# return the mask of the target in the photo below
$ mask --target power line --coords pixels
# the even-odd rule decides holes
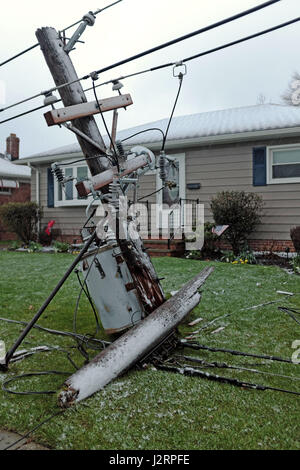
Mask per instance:
[[[103,82],[95,86],[95,88],[102,86],[107,85],[116,81],[123,80],[139,75],[145,74],[151,72],[157,71],[166,68],[174,66],[180,63],[184,63],[219,51],[242,43],[275,31],[296,23],[300,21],[300,17],[297,18],[268,29],[262,31],[246,37],[240,39],[194,55],[184,59],[178,62],[171,62],[163,64],[137,72],[126,75],[113,79]],[[0,125],[8,122],[15,119],[39,110],[48,107],[47,105],[40,106],[6,119],[2,121],[0,121]],[[3,109],[0,109],[0,113],[1,112],[11,107],[17,106],[20,102],[15,104]],[[93,87],[91,87],[84,90],[84,92],[92,91]],[[32,97],[22,102],[28,101],[34,97]],[[85,77],[90,79],[90,74]],[[34,96],[37,97],[43,95],[41,94]],[[60,98],[57,102],[61,102]],[[55,92],[55,89],[51,90]],[[62,86],[66,86],[65,84]]]
[[[0,67],[1,67],[21,56],[34,49],[38,47],[40,43],[37,43],[15,55],[1,63],[0,62]],[[109,8],[119,3],[124,0],[118,0],[113,3],[108,5],[105,7],[101,9],[96,10],[95,12],[91,12],[93,16],[95,16]],[[60,31],[60,32],[64,32],[82,22],[82,19],[81,19],[69,26],[61,30]]]
[[[100,74],[108,71],[125,64],[131,62],[140,58],[176,44],[185,40],[196,36],[214,29],[256,12],[281,1],[282,0],[271,0],[262,4],[217,22],[175,39],[162,44],[120,61],[93,72],[75,80],[57,86],[45,91],[39,93],[7,107],[0,109],[0,113],[13,107],[49,93],[53,92],[62,88],[90,78],[93,74]]]
[[[271,0],[255,7],[247,10],[235,15],[210,25],[165,43],[147,50],[141,53],[135,55],[111,65],[98,70],[96,73],[100,74],[119,66],[153,53],[178,43],[196,36],[203,33],[232,22],[236,20],[249,15],[267,7],[279,2],[280,0]]]

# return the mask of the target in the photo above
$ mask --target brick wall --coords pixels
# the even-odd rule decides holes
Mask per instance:
[[[10,202],[25,202],[30,201],[31,195],[31,187],[30,183],[20,183],[20,187],[17,189],[12,189],[10,194],[0,194],[0,205],[6,204]],[[6,227],[2,223],[0,219],[0,240],[16,240],[17,238],[15,234],[11,232],[10,233]]]
[[[294,246],[291,240],[271,240],[273,239],[265,240],[258,240],[252,239],[254,240],[248,240],[248,244],[251,250],[255,251],[264,252],[285,252],[286,249],[289,248],[291,252],[295,252]],[[232,250],[231,246],[228,243],[219,241],[218,245],[220,249],[228,250]]]

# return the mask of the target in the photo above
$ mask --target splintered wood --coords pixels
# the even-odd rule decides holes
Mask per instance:
[[[66,382],[63,390],[59,396],[59,405],[62,407],[67,407],[86,398],[105,387],[110,382],[128,370],[155,348],[159,344],[160,344],[199,303],[201,299],[200,288],[213,271],[212,267],[207,267],[195,278],[189,282],[173,297],[164,303],[135,327],[131,329],[98,355],[88,364],[71,376]]]

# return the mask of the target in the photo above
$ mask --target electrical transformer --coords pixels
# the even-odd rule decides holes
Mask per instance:
[[[118,245],[114,243],[109,243],[99,248],[93,248],[85,254],[81,262],[81,269],[87,286],[100,317],[104,329],[107,334],[111,334],[120,332],[129,328],[140,322],[145,315],[141,304],[129,270]]]

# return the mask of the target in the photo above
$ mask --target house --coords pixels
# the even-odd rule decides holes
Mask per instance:
[[[30,168],[22,166],[18,166],[15,164],[19,157],[19,147],[20,141],[16,134],[10,134],[6,141],[6,153],[4,154],[0,153],[0,206],[9,202],[21,202],[30,201],[31,187],[31,172]],[[0,239],[5,240],[15,239],[14,234],[8,232],[6,228],[2,225],[0,220]]]
[[[210,200],[218,192],[224,190],[243,190],[260,194],[263,198],[265,205],[262,223],[251,237],[249,244],[255,250],[266,250],[283,251],[288,247],[293,249],[290,237],[290,228],[300,224],[300,108],[290,106],[271,104],[261,104],[252,106],[235,108],[176,117],[172,121],[166,148],[168,156],[172,158],[179,169],[179,195],[181,200],[198,201],[205,205],[205,219],[211,221]],[[69,183],[65,191],[61,190],[57,182],[53,178],[50,168],[51,163],[58,162],[64,163],[65,175],[81,179],[87,177],[88,171],[85,162],[71,163],[83,157],[78,143],[55,149],[20,160],[17,164],[30,164],[32,170],[32,199],[44,205],[44,224],[53,218],[56,222],[56,226],[66,238],[71,239],[78,237],[79,231],[86,218],[85,213],[87,200],[78,199],[75,187],[75,181]],[[126,139],[130,136],[150,128],[154,130],[137,135],[126,141],[126,149],[138,144],[146,146],[158,155],[161,147],[161,133],[154,128],[166,129],[168,120],[165,119],[118,132],[118,140]],[[162,192],[146,197],[162,186],[157,172],[152,171],[142,177],[138,197],[145,197],[144,202],[154,203],[162,201]]]

